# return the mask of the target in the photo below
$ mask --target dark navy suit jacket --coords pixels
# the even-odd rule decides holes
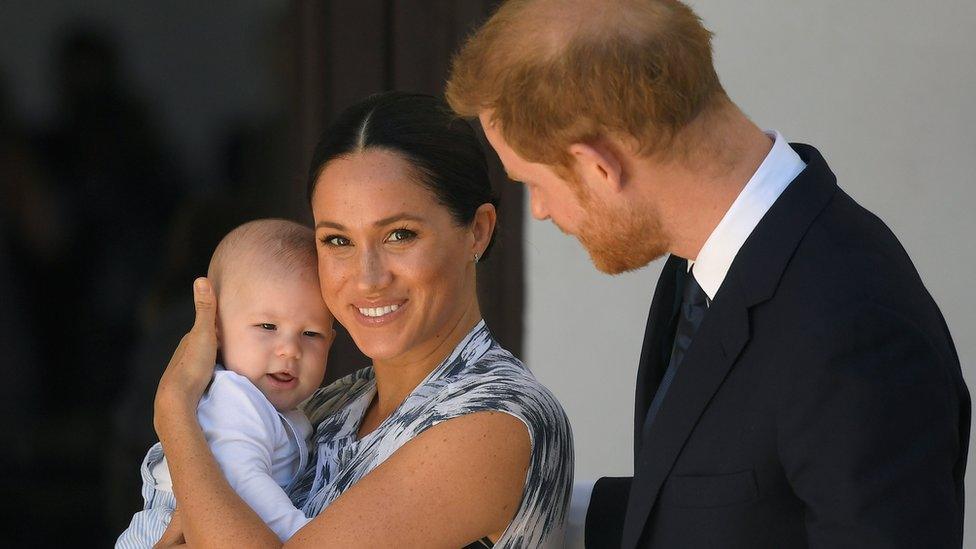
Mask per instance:
[[[587,547],[719,548],[962,547],[963,485],[970,426],[970,400],[946,323],[902,246],[884,223],[845,194],[816,148],[794,145],[807,167],[783,192],[739,251],[689,349],[657,417],[642,440],[643,420],[667,364],[677,310],[677,273],[686,268],[685,260],[672,256],[663,269],[650,310],[640,362],[636,393],[634,478],[602,478],[594,488],[586,523]]]

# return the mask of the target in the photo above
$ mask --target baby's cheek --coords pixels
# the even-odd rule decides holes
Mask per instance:
[[[326,345],[317,349],[310,355],[311,359],[309,366],[309,371],[311,379],[316,385],[321,383],[321,378],[323,378],[327,367],[326,365],[328,356],[328,351],[329,347]]]

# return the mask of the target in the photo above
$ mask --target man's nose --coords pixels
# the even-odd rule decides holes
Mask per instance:
[[[542,200],[538,197],[537,193],[530,191],[529,190],[530,207],[531,213],[534,219],[542,221],[548,219],[550,215]]]

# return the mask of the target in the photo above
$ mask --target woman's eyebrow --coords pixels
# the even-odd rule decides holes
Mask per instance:
[[[315,229],[317,230],[324,227],[327,228],[331,228],[342,231],[346,230],[344,226],[340,224],[330,221],[324,220],[319,222],[315,225]]]
[[[412,221],[422,223],[426,220],[418,216],[406,213],[400,213],[378,220],[372,224],[376,227],[380,227],[402,221]]]
[[[406,213],[400,213],[377,220],[372,224],[376,227],[380,227],[402,221],[412,221],[420,223],[424,223],[426,220],[422,217]],[[343,231],[347,231],[346,227],[341,224],[332,221],[324,220],[319,222],[315,226],[316,230],[323,227]]]

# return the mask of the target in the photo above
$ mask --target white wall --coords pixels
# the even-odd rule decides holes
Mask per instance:
[[[912,0],[818,0],[814,2],[773,0],[694,0],[690,2],[714,33],[717,68],[728,93],[761,127],[779,129],[788,139],[817,145],[838,176],[841,187],[884,219],[907,247],[926,284],[945,314],[971,388],[976,386],[976,243],[976,179],[972,165],[976,155],[976,46],[970,31],[976,24],[976,4],[970,0],[919,2]],[[632,473],[632,414],[634,383],[647,310],[662,261],[631,274],[611,278],[596,272],[577,243],[549,225],[527,219],[527,325],[526,362],[560,399],[570,416],[576,437],[577,479]],[[976,473],[969,474],[967,539],[976,544]]]

